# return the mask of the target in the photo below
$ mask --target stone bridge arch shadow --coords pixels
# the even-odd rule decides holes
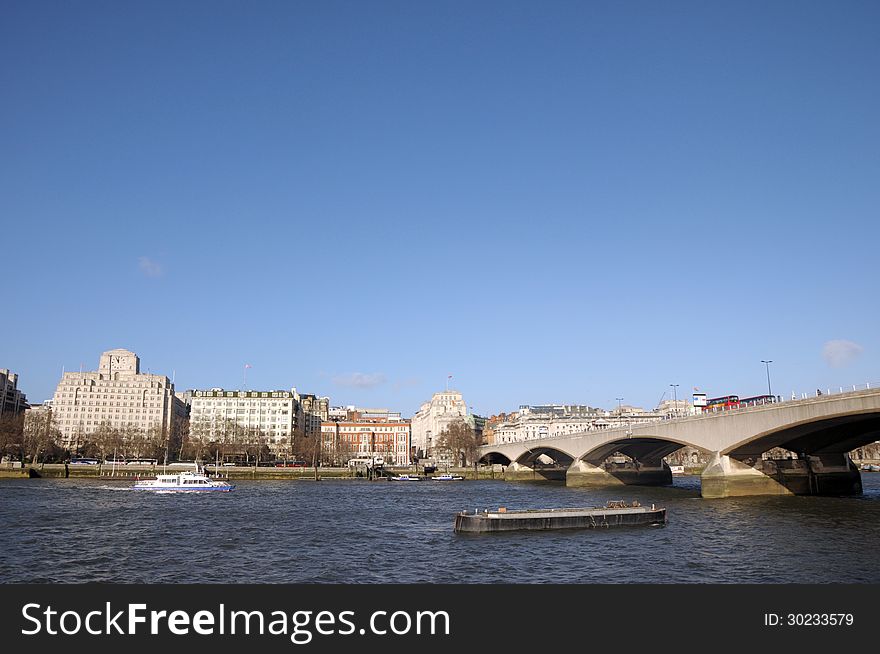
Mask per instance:
[[[507,466],[511,464],[511,459],[505,455],[499,452],[492,451],[485,454],[478,460],[478,464],[483,465],[498,465]]]
[[[494,464],[499,463],[506,466],[503,479],[511,481],[543,481],[566,482],[567,472],[575,460],[573,455],[558,448],[546,446],[536,445],[521,453],[514,461],[499,452],[489,452],[480,459],[480,463]]]
[[[672,484],[672,471],[664,459],[671,454],[685,447],[696,448],[692,444],[652,436],[624,437],[599,445],[579,457],[568,471],[567,486],[606,486],[616,484],[656,486]]]
[[[849,495],[862,493],[861,474],[847,453],[880,439],[880,411],[865,411],[842,414],[804,421],[757,434],[715,454],[703,473],[701,481],[703,497],[724,497],[736,495],[775,494],[820,495]]]

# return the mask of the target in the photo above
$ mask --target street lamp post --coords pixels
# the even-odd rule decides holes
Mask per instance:
[[[761,362],[765,364],[767,373],[768,390],[768,394],[772,397],[772,393],[770,379],[769,364],[773,362],[772,360],[761,360]]]
[[[672,413],[676,416],[678,415],[677,396],[677,388],[680,384],[671,384],[669,385],[673,388],[674,398],[674,413]]]
[[[614,398],[618,401],[618,421],[620,424],[622,416],[622,412],[621,401],[625,398],[619,397],[618,398]]]

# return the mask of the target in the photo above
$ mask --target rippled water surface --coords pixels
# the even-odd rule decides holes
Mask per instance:
[[[876,553],[880,537],[880,473],[863,473],[864,495],[850,498],[766,497],[701,500],[698,477],[677,477],[673,488],[573,489],[558,485],[489,481],[403,483],[355,481],[240,481],[233,493],[155,494],[128,491],[129,482],[65,479],[0,480],[0,582],[280,582],[362,583],[385,582],[481,583],[502,582],[525,583],[720,582],[743,583],[880,582]],[[454,513],[463,509],[600,506],[611,498],[666,505],[670,523],[664,527],[468,535],[453,534]]]

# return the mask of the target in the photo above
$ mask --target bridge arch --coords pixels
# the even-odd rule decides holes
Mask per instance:
[[[589,450],[579,457],[580,460],[595,466],[600,465],[617,451],[635,461],[659,465],[663,458],[684,447],[691,447],[704,451],[704,449],[690,443],[657,436],[645,436],[641,435],[637,437],[621,437],[601,444]]]
[[[487,465],[498,464],[506,466],[511,464],[511,459],[503,453],[496,451],[490,451],[482,455],[478,461],[478,463]]]
[[[547,466],[552,465],[568,467],[576,460],[576,456],[569,453],[557,447],[536,445],[523,452],[516,460],[516,463],[531,468],[537,466]],[[548,459],[554,463],[551,464]]]
[[[742,461],[749,459],[760,458],[763,453],[774,448],[783,448],[801,455],[840,455],[880,439],[880,410],[869,409],[822,416],[818,418],[812,418],[763,431],[732,445],[720,453]]]

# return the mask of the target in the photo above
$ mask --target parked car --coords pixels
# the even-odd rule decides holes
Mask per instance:
[[[84,465],[99,465],[99,459],[89,458],[84,458],[80,457],[78,458],[73,458],[69,461],[71,465],[77,464]]]

